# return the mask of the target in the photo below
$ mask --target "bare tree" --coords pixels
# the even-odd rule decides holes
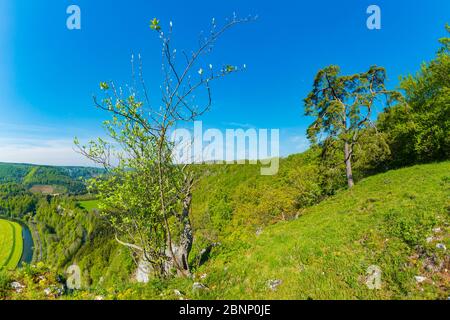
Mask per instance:
[[[255,17],[239,18],[235,15],[219,28],[213,18],[210,32],[199,40],[198,48],[190,53],[185,51],[179,52],[172,46],[173,25],[170,21],[168,32],[164,32],[159,20],[155,18],[151,21],[150,28],[158,34],[162,44],[162,71],[163,79],[160,87],[161,101],[156,107],[151,103],[149,91],[144,80],[141,56],[132,58],[133,85],[126,88],[127,94],[113,82],[104,82],[99,85],[106,96],[100,101],[94,96],[95,106],[111,114],[113,119],[104,123],[113,144],[101,139],[91,142],[86,146],[82,146],[76,141],[79,152],[94,161],[103,165],[109,173],[104,177],[95,180],[93,185],[99,192],[102,212],[111,223],[116,233],[116,241],[132,249],[136,258],[149,264],[157,276],[168,276],[175,270],[182,275],[190,275],[190,270],[188,260],[193,241],[193,232],[190,216],[194,176],[189,164],[178,164],[174,162],[173,153],[176,146],[170,137],[172,129],[182,123],[193,122],[210,109],[212,103],[211,82],[246,68],[227,65],[216,68],[204,59],[212,52],[216,42],[225,32],[236,25],[252,21]],[[119,163],[113,166],[114,158]]]

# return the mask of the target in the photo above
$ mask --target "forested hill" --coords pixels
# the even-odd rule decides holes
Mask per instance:
[[[102,169],[86,167],[68,167],[45,166],[25,164],[0,163],[0,183],[15,183],[22,184],[27,188],[35,188],[36,191],[40,191],[40,188],[44,188],[51,193],[63,193],[67,192],[72,193],[80,193],[84,192],[84,181],[102,173]]]

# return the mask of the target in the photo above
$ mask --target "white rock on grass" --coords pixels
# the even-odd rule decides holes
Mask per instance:
[[[16,293],[21,293],[25,287],[25,286],[18,282],[12,282],[11,285],[12,289],[16,291]]]
[[[17,289],[24,288],[24,286],[18,282],[13,282],[12,281],[11,286],[13,289]]]
[[[433,231],[435,233],[440,233],[441,232],[441,228],[437,227],[439,228],[434,228]]]
[[[282,284],[282,280],[269,280],[267,283],[268,286],[270,290],[275,291],[276,291],[278,287]]]
[[[202,290],[209,289],[206,286],[198,282],[195,282],[193,285],[193,289],[196,290]]]
[[[427,278],[423,276],[415,276],[415,279],[417,283],[421,283],[425,281]]]
[[[260,236],[263,232],[263,228],[261,227],[259,227],[256,231],[256,236]]]
[[[179,290],[175,289],[174,292],[176,296],[182,296],[183,295]]]

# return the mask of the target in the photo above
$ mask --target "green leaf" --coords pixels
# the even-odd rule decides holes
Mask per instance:
[[[152,19],[150,23],[150,27],[152,30],[159,31],[161,30],[161,28],[159,24],[160,22],[157,18],[153,18],[155,19]]]

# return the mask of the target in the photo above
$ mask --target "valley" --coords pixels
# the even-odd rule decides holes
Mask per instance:
[[[92,127],[83,132],[81,123],[95,123],[90,113],[77,120],[83,135],[57,143],[42,135],[40,142],[17,138],[0,140],[6,144],[17,141],[13,148],[0,146],[2,161],[23,161],[13,150],[30,153],[25,161],[40,163],[92,163],[93,167],[35,165],[23,163],[0,163],[0,300],[449,300],[450,287],[450,94],[450,25],[445,25],[446,36],[436,39],[433,58],[406,72],[395,87],[388,77],[401,76],[393,65],[404,63],[396,57],[384,67],[372,64],[380,59],[364,55],[364,61],[336,60],[339,65],[295,55],[299,67],[291,62],[287,66],[294,76],[310,68],[308,77],[283,82],[286,72],[275,74],[271,67],[283,63],[284,57],[265,65],[258,79],[229,82],[240,87],[235,96],[232,86],[219,97],[240,98],[243,105],[224,100],[218,112],[236,111],[229,118],[224,114],[203,134],[203,116],[213,105],[211,82],[245,71],[248,64],[222,64],[205,58],[228,28],[255,23],[258,17],[234,15],[219,24],[212,18],[211,32],[206,32],[191,53],[184,54],[185,63],[175,62],[177,51],[171,41],[173,22],[153,17],[145,27],[162,43],[162,79],[147,83],[160,86],[159,104],[145,85],[140,55],[130,57],[134,83],[122,84],[120,76],[104,72],[120,70],[109,59],[96,77],[119,77],[99,84],[93,98],[103,133]],[[314,28],[318,32],[326,29],[326,46],[316,58],[329,54],[332,61],[344,52],[331,42],[339,39],[333,28]],[[67,157],[78,156],[76,161],[53,162],[53,153],[38,155],[46,161],[32,159],[34,150],[49,150]],[[182,313],[211,316],[214,310],[183,303]],[[72,82],[69,95],[55,94],[58,108],[78,90]],[[233,315],[263,312],[236,306]],[[67,125],[67,117],[60,117],[65,135],[77,134]],[[260,79],[277,82],[268,87],[252,83]],[[269,94],[261,106],[254,93]],[[281,153],[280,139],[291,147]],[[49,118],[60,109],[47,109]],[[312,48],[321,37],[313,35]],[[289,88],[301,83],[299,91]],[[371,33],[380,29],[367,26]],[[48,97],[43,89],[38,95]]]

